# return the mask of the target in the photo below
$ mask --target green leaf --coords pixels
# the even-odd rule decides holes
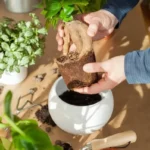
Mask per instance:
[[[11,29],[7,28],[5,30],[8,35],[11,35],[11,31],[12,33]]]
[[[7,66],[7,69],[5,69],[9,72],[13,72],[13,66],[9,66],[11,65]]]
[[[15,61],[13,57],[10,57],[8,60],[8,62],[9,66],[13,66],[13,65]]]
[[[23,130],[24,132],[27,136],[27,138],[25,138],[22,136],[17,134],[13,134],[13,142],[15,146],[15,149],[18,150],[24,149],[27,150],[61,150],[63,149],[58,146],[53,146],[47,133],[45,132],[37,126],[32,126],[28,125],[25,127],[24,125]],[[21,126],[20,128],[22,129]],[[42,138],[42,142],[41,140]]]
[[[48,4],[50,5],[46,7],[48,8],[46,15],[46,18],[51,18],[58,13],[61,9],[61,3],[58,1],[52,1]]]
[[[5,53],[5,57],[6,55],[9,59],[9,57],[13,57],[13,53],[10,51],[6,51]]]
[[[27,28],[30,28],[31,27],[31,23],[32,22],[28,21],[25,23]]]
[[[36,55],[41,56],[43,53],[42,49],[41,48],[37,49],[34,53]]]
[[[25,49],[27,50],[30,55],[31,55],[33,50],[31,46],[26,46]]]
[[[13,69],[14,70],[18,73],[20,73],[20,68],[18,66],[14,66]]]
[[[16,44],[12,43],[11,42],[10,48],[12,51],[16,50],[18,46]]]
[[[15,131],[14,132],[19,134],[25,138],[26,138],[26,136],[24,132],[17,126],[16,125],[14,121],[13,123],[13,120],[8,117],[6,113],[4,116],[4,118],[11,127],[13,130],[11,131]]]
[[[4,57],[3,60],[6,64],[7,63],[9,58],[8,57]]]
[[[9,140],[5,138],[1,138],[2,143],[5,149],[8,150],[15,150],[15,149],[11,147],[11,143],[12,144],[10,140],[9,142]],[[1,150],[1,149],[0,148],[0,150]]]
[[[35,59],[33,57],[30,62],[30,65],[34,65],[35,63]]]
[[[7,43],[3,42],[2,41],[1,46],[4,50],[9,51],[10,49],[9,45]]]
[[[13,120],[13,117],[11,113],[11,104],[12,96],[12,92],[10,91],[8,91],[5,97],[4,104],[4,112],[9,118]]]
[[[33,36],[33,32],[31,31],[26,31],[24,35],[25,37],[29,37]]]
[[[4,147],[2,142],[0,142],[0,150],[6,150]]]
[[[89,4],[88,0],[64,0],[63,2],[63,6],[66,5],[81,5],[85,6]]]
[[[4,72],[4,70],[0,69],[0,78]]]
[[[2,52],[0,52],[0,59],[3,59],[4,55],[4,53]]]
[[[24,38],[23,37],[19,37],[18,40],[19,44],[20,43],[24,41]],[[27,33],[27,32],[26,31],[26,33]],[[31,35],[32,37],[32,34]],[[26,35],[25,34],[25,36],[26,36]]]
[[[16,51],[13,52],[14,56],[18,59],[21,59],[23,56],[24,55],[20,52]]]
[[[47,31],[46,28],[42,28],[38,30],[38,33],[45,35],[47,35]]]
[[[0,63],[0,68],[1,70],[5,70],[7,66],[5,63]]]
[[[21,61],[20,64],[21,65],[23,66],[29,63],[30,59],[29,60],[29,56],[24,56]]]
[[[0,37],[5,41],[8,42],[9,40],[8,36],[4,34]]]

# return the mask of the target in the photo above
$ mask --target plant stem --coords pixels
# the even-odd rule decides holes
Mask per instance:
[[[20,135],[25,136],[24,132],[19,128],[18,128],[14,122],[6,115],[4,115],[4,118],[13,129],[20,134]]]

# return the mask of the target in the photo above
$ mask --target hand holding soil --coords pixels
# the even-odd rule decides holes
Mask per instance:
[[[94,83],[98,81],[98,78],[97,73],[87,73],[83,71],[83,66],[88,63],[95,62],[95,55],[94,55],[92,39],[91,37],[87,35],[87,25],[77,20],[76,21],[66,22],[64,28],[65,34],[63,38],[64,39],[63,50],[63,55],[56,60],[59,69],[61,74],[63,77],[65,82],[69,89],[79,88],[89,86]],[[72,42],[73,43],[76,45],[76,50],[72,52],[68,50]]]

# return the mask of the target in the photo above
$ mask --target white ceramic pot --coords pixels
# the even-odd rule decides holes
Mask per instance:
[[[28,70],[28,69],[24,67],[20,67],[20,73],[14,72],[4,72],[1,77],[0,79],[0,83],[2,84],[9,85],[13,85],[21,83],[27,76]]]
[[[102,128],[109,120],[112,114],[114,106],[114,102],[112,92],[108,91],[99,94],[102,96],[102,100],[92,105],[86,106],[79,106],[71,105],[65,102],[59,98],[59,95],[68,90],[64,81],[62,77],[61,77],[57,79],[53,85],[49,94],[49,98],[48,102],[49,110],[51,116],[53,120],[57,125],[59,127],[63,130],[69,133],[77,135],[91,134],[93,132]]]

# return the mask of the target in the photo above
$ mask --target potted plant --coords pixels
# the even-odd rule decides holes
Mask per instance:
[[[4,18],[0,20],[0,75],[1,75],[0,79],[0,83],[7,84],[15,84],[19,83],[25,79],[27,75],[27,70],[28,66],[33,65],[34,65],[37,57],[42,55],[43,53],[44,48],[45,44],[45,38],[47,34],[47,32],[46,28],[41,25],[39,20],[37,16],[35,14],[31,13],[30,15],[32,19],[31,21],[17,21],[17,22],[9,18],[4,17]]]
[[[43,131],[39,126],[38,128],[38,124],[35,120],[27,119],[22,120],[16,116],[12,114],[11,109],[11,104],[12,94],[10,90],[6,95],[4,103],[4,114],[1,118],[0,123],[0,129],[5,129],[9,130],[10,136],[11,134],[11,139],[3,138],[1,136],[0,141],[0,149],[3,150],[63,150],[63,147],[57,145],[53,145],[47,133]],[[5,123],[2,123],[2,119],[5,120]]]
[[[36,8],[35,6],[42,1],[40,0],[24,0],[26,1],[22,0],[4,0],[6,8],[11,12],[16,13],[25,13],[30,12]]]

